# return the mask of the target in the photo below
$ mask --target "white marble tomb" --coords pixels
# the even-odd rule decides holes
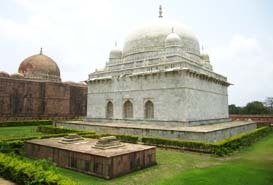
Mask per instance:
[[[189,126],[222,122],[228,120],[228,98],[227,89],[230,84],[225,77],[214,72],[210,60],[209,55],[200,50],[199,41],[193,32],[186,26],[178,22],[167,20],[161,16],[156,20],[137,27],[126,38],[123,49],[118,48],[117,45],[110,51],[109,62],[107,62],[105,68],[101,70],[97,70],[89,75],[88,82],[88,94],[87,121],[106,122],[132,122],[150,124],[155,123],[167,125],[179,124]]]

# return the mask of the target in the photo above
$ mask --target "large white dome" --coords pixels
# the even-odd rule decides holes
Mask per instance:
[[[160,18],[156,20],[137,27],[126,37],[123,50],[123,56],[125,57],[134,54],[142,52],[149,52],[156,51],[160,50],[164,48],[166,38],[172,31],[173,28],[175,32],[180,37],[182,42],[181,46],[185,52],[192,54],[199,55],[200,53],[199,43],[196,37],[192,31],[186,26],[178,22],[170,21],[163,19],[165,18]]]

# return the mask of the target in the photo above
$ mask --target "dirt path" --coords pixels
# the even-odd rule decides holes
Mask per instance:
[[[16,185],[16,184],[10,181],[6,180],[2,178],[0,178],[0,185]]]

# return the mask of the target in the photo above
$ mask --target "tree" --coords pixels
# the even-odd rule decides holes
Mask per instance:
[[[237,107],[235,104],[231,104],[230,106],[229,104],[229,114],[240,114],[242,110],[242,108],[241,107]]]
[[[264,105],[268,107],[270,110],[272,114],[273,112],[273,97],[267,97],[264,103]]]
[[[270,113],[270,109],[267,107],[265,107],[263,103],[258,101],[254,101],[249,103],[243,108],[242,113],[245,114],[268,114]]]

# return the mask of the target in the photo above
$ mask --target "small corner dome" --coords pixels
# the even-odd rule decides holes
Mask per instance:
[[[122,57],[122,51],[118,46],[117,48],[117,44],[114,45],[116,46],[112,49],[111,49],[109,57],[111,59],[121,59]]]
[[[40,52],[40,53],[29,57],[22,61],[22,62],[19,67],[18,72],[23,74],[26,78],[34,79],[38,79],[54,81],[61,81],[60,76],[60,71],[58,66],[54,60],[47,56],[42,53],[42,48]]]
[[[206,60],[204,61],[209,61],[210,59],[208,53],[206,51],[205,52],[203,48],[200,54],[201,59]]]
[[[7,72],[3,71],[0,71],[0,77],[10,77],[10,76]]]
[[[21,73],[15,73],[10,75],[11,78],[15,78],[19,79],[24,78],[24,75]]]
[[[179,35],[172,31],[166,38],[165,41],[165,47],[172,46],[177,46],[181,45],[181,39]]]

